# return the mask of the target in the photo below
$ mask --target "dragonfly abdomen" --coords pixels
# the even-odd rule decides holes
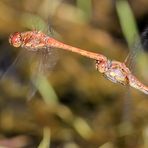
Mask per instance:
[[[136,77],[131,74],[128,76],[129,82],[129,84],[130,86],[135,88],[145,93],[146,94],[148,94],[148,87],[140,82]]]

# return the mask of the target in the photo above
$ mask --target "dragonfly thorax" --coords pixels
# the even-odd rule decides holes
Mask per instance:
[[[128,75],[130,72],[128,68],[122,63],[115,61],[111,61],[110,65],[109,65],[108,69],[104,74],[105,77],[111,81],[115,83],[120,83],[124,85],[125,85],[129,84]]]
[[[38,51],[44,48],[46,48],[46,44],[47,36],[41,32],[35,31],[31,32],[29,31],[21,34],[22,39],[22,43],[23,42],[21,46],[29,51]]]

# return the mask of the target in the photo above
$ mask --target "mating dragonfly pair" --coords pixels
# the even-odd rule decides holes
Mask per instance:
[[[118,61],[108,59],[107,57],[101,54],[97,53],[91,52],[65,44],[54,39],[39,31],[29,31],[25,32],[21,32],[23,33],[18,32],[11,34],[9,38],[9,43],[15,47],[21,47],[31,52],[37,52],[42,54],[45,55],[46,58],[49,52],[50,54],[50,49],[53,48],[58,48],[66,50],[77,53],[83,56],[87,57],[96,61],[96,69],[101,73],[109,80],[115,83],[119,83],[123,85],[130,86],[137,89],[146,94],[148,94],[148,86],[145,85],[136,78],[131,72],[124,62],[123,63]]]

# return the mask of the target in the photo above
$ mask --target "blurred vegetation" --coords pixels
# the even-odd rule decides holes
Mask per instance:
[[[148,55],[139,48],[139,51],[131,48],[133,43],[138,37],[138,32],[142,32],[147,25],[148,15],[148,1],[133,0],[114,0],[110,1],[106,0],[34,0],[16,0],[12,2],[11,0],[0,0],[0,77],[6,76],[5,81],[0,81],[0,147],[20,147],[35,148],[33,147],[45,148],[49,147],[54,148],[79,148],[83,147],[92,148],[148,148],[148,120],[147,96],[134,89],[129,89],[118,84],[114,84],[103,77],[99,72],[95,70],[95,62],[79,55],[58,49],[58,61],[54,68],[49,74],[47,78],[41,75],[37,80],[36,86],[38,90],[31,100],[27,100],[27,92],[31,89],[28,84],[31,66],[33,61],[30,55],[24,55],[23,48],[16,49],[9,45],[8,38],[11,33],[18,31],[24,31],[36,29],[49,33],[51,29],[55,38],[65,43],[91,51],[101,53],[112,59],[118,60],[123,62],[131,49],[131,54],[137,59],[136,64],[135,75],[143,82],[148,85],[148,71],[147,67],[148,59]],[[16,58],[18,54],[22,57],[18,57],[17,65],[10,66]],[[17,66],[17,74],[13,71],[14,66]],[[135,56],[136,51],[139,55]]]

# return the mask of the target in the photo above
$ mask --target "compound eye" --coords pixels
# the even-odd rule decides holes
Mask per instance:
[[[18,32],[14,32],[16,33],[11,34],[9,38],[9,43],[15,47],[20,47],[22,43],[21,38],[21,34]]]

